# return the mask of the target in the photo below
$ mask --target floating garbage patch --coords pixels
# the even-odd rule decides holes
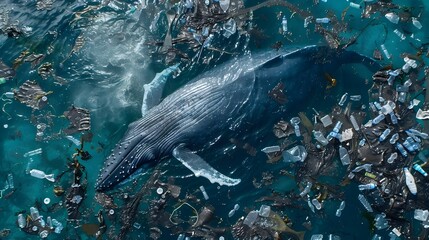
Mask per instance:
[[[8,0],[0,5],[0,81],[2,112],[0,119],[2,138],[0,146],[0,239],[7,239],[275,239],[427,239],[429,234],[429,183],[428,179],[429,137],[429,80],[427,27],[429,4],[425,2],[414,5],[397,1],[291,1],[269,0],[258,3],[246,0],[185,0],[160,2],[120,1],[77,2],[41,0],[25,5]],[[190,171],[179,162],[169,159],[159,159],[156,166],[145,166],[111,191],[97,193],[95,186],[98,171],[128,125],[197,75],[237,57],[262,52],[275,55],[288,46],[327,45],[335,54],[347,49],[369,57],[380,65],[368,75],[357,66],[326,72],[322,75],[324,88],[321,99],[314,99],[311,105],[300,103],[292,113],[284,115],[268,128],[268,133],[247,131],[245,136],[205,143],[214,148],[203,155],[210,165],[199,164]],[[282,82],[265,94],[275,103],[283,107],[291,99]],[[198,155],[184,148],[175,155],[179,160]],[[324,63],[331,58],[321,53],[313,57]],[[119,115],[128,121],[118,124],[115,120]],[[135,70],[129,66],[146,66]],[[354,86],[355,79],[363,80]],[[230,119],[239,122],[244,119]]]

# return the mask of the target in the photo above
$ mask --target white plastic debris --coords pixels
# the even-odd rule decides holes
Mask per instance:
[[[391,22],[395,24],[397,24],[399,21],[399,16],[396,14],[391,12],[386,14],[385,13],[385,17]]]
[[[352,128],[348,128],[350,129],[344,129],[346,130],[342,131],[341,138],[341,142],[347,141],[352,139],[353,135],[353,131]]]
[[[408,188],[411,194],[416,195],[417,193],[417,187],[415,183],[414,177],[412,175],[409,171],[408,168],[404,167],[405,181]]]
[[[320,119],[324,127],[326,127],[332,124],[332,120],[330,116],[328,115],[326,115]]]
[[[416,116],[416,118],[421,120],[428,119],[429,119],[429,111],[425,110],[427,111],[424,111],[420,109],[418,109]]]

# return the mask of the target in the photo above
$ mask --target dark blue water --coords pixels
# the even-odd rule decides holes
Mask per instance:
[[[17,213],[25,210],[29,215],[29,208],[39,202],[39,212],[45,217],[50,216],[61,222],[65,228],[60,234],[50,233],[48,239],[92,239],[79,226],[89,223],[97,223],[96,215],[101,206],[94,199],[94,184],[104,160],[114,146],[122,137],[129,123],[139,118],[144,84],[150,82],[155,75],[167,66],[162,54],[154,53],[153,41],[162,41],[166,30],[166,20],[162,12],[167,4],[138,1],[54,1],[49,9],[38,9],[36,1],[3,0],[0,4],[0,27],[4,34],[0,35],[0,58],[9,68],[23,51],[36,54],[44,54],[44,59],[33,67],[27,61],[15,67],[16,74],[0,86],[1,94],[15,90],[27,80],[35,80],[45,92],[52,91],[48,96],[48,106],[36,111],[15,100],[9,101],[2,97],[3,111],[0,116],[1,133],[0,156],[0,189],[4,186],[8,174],[13,174],[15,190],[5,189],[0,200],[0,229],[10,229],[11,233],[4,239],[27,239],[40,237],[25,233],[16,225]],[[162,172],[161,182],[167,182],[169,177],[173,177],[176,185],[182,188],[179,199],[185,199],[185,195],[195,195],[200,201],[188,200],[197,210],[210,203],[215,209],[215,216],[209,225],[216,228],[230,227],[249,211],[259,209],[262,203],[254,200],[274,193],[288,199],[290,192],[299,193],[298,184],[293,178],[300,165],[281,162],[273,164],[266,163],[267,157],[259,149],[278,143],[272,135],[251,144],[259,151],[254,157],[230,143],[201,155],[220,171],[243,180],[237,187],[219,187],[202,178],[196,178],[175,159],[165,159],[159,168]],[[428,7],[425,1],[392,1],[401,8],[373,14],[368,18],[361,18],[362,9],[348,8],[349,1],[329,1],[316,4],[312,1],[290,1],[316,17],[325,17],[332,13],[338,18],[345,12],[344,21],[347,31],[341,33],[342,45],[357,35],[356,42],[349,49],[370,57],[383,43],[393,57],[388,60],[384,59],[380,64],[400,68],[404,63],[401,53],[416,54],[418,48],[428,42]],[[166,83],[164,95],[169,94],[198,74],[229,59],[251,52],[274,51],[273,45],[280,41],[283,47],[327,44],[321,34],[314,31],[315,24],[303,27],[304,18],[284,7],[271,7],[253,11],[252,30],[246,24],[241,35],[237,33],[228,38],[216,33],[212,46],[215,50],[204,49],[199,59],[197,51],[189,50],[185,44],[179,48],[189,56],[189,61],[181,61],[180,72]],[[374,234],[363,207],[357,199],[358,190],[355,183],[341,188],[342,196],[327,198],[321,211],[311,212],[305,200],[292,198],[292,206],[272,207],[284,219],[288,218],[292,223],[291,228],[298,231],[306,231],[305,239],[310,239],[312,234],[334,234],[344,239],[370,239]],[[68,223],[66,208],[60,207],[54,211],[48,208],[65,201],[65,196],[57,197],[53,191],[54,186],[62,186],[67,192],[72,182],[72,173],[66,173],[59,182],[54,183],[30,176],[25,170],[38,169],[57,175],[67,169],[67,158],[71,158],[77,147],[60,132],[70,124],[62,115],[73,105],[90,110],[92,141],[85,144],[85,150],[92,154],[92,159],[81,162],[87,170],[87,193],[80,208],[81,216],[79,222]],[[190,224],[185,222],[178,227],[165,227],[169,221],[150,222],[149,200],[158,198],[154,189],[144,197],[135,220],[142,228],[131,228],[130,239],[148,239],[155,226],[162,231],[160,239],[176,239],[178,234],[189,230]],[[136,186],[115,190],[112,195],[119,206],[111,217],[106,214],[110,209],[104,209],[107,231],[103,239],[107,239],[119,232],[121,207],[127,203],[124,192],[134,195],[153,171],[147,171],[140,176]],[[312,116],[312,107],[327,114],[343,93],[343,89],[334,89],[328,94],[325,102],[315,99],[309,104],[303,104],[302,111]],[[336,80],[363,82],[369,80],[368,84],[357,84],[352,93],[365,95],[371,84],[371,74],[354,68],[356,75],[348,73],[342,76],[355,76]],[[383,15],[391,11],[418,18],[424,27],[418,30],[409,19],[393,25]],[[338,166],[318,180],[337,187],[344,175],[345,170],[338,160]],[[42,63],[52,63],[53,74],[44,80],[36,71]],[[279,33],[281,22],[280,11],[288,18],[288,34]],[[36,138],[37,125],[42,122],[49,126],[42,137]],[[342,199],[347,203],[341,218],[335,217],[335,211]],[[18,37],[11,37],[6,34],[8,25],[23,31]],[[268,173],[274,176],[273,180],[259,188],[254,187]],[[179,200],[171,198],[164,212],[171,213]],[[24,157],[25,152],[42,148],[42,153],[32,157]],[[233,217],[228,218],[228,213],[237,202],[241,207]],[[199,190],[202,184],[211,198],[206,201]],[[404,33],[407,39],[401,40],[394,32],[395,28]],[[180,216],[186,219],[193,213],[183,210]],[[374,231],[387,239],[388,230]],[[427,49],[422,54],[422,64],[427,63]],[[246,8],[261,2],[244,1]],[[413,210],[404,213],[408,220],[412,219]],[[223,235],[227,239],[233,239],[228,229]],[[311,230],[303,226],[303,222],[311,222]],[[158,22],[153,20],[158,12],[161,16]],[[50,198],[50,204],[43,204],[44,198]],[[82,133],[74,133],[74,138],[79,139]],[[76,44],[78,37],[85,41]]]

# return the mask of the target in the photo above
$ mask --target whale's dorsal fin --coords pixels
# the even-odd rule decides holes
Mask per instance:
[[[161,72],[156,74],[152,81],[148,84],[144,84],[143,89],[144,87],[144,91],[141,110],[142,116],[144,116],[147,112],[150,109],[159,103],[161,99],[163,90],[168,77],[170,76],[172,72],[176,71],[179,65],[180,64],[176,64],[165,69]]]
[[[238,184],[242,181],[239,179],[234,179],[224,175],[212,167],[199,156],[184,147],[180,145],[173,150],[173,157],[180,161],[183,165],[193,172],[195,176],[199,177],[200,176],[207,178],[211,183],[217,183],[221,185],[229,186],[233,186]]]

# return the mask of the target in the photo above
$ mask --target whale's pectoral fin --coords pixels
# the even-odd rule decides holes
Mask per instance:
[[[199,156],[197,154],[193,153],[188,149],[187,149],[182,146],[177,146],[173,151],[173,156],[178,160],[186,167],[193,172],[195,176],[199,177],[200,176],[207,178],[211,183],[217,183],[221,185],[229,186],[233,186],[238,184],[242,181],[239,179],[234,179],[224,175],[216,170],[212,167]]]
[[[144,87],[144,93],[143,97],[141,110],[142,116],[144,116],[148,110],[155,106],[156,105],[161,101],[162,94],[163,92],[164,86],[168,78],[173,72],[177,70],[179,64],[176,64],[165,69],[161,72],[160,73],[156,73],[156,75],[152,81],[148,84],[144,84],[143,89]]]

